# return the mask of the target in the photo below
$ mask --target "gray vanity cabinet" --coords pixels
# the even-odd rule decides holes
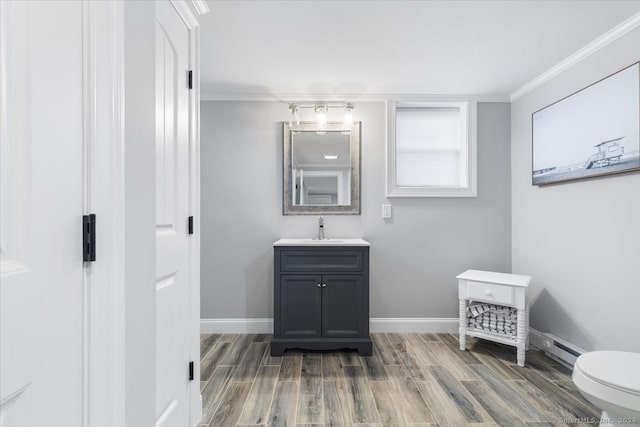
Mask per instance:
[[[314,350],[325,350],[349,348],[357,349],[362,355],[370,355],[373,348],[369,334],[369,247],[338,246],[334,247],[303,247],[275,246],[274,253],[274,334],[271,343],[271,355],[276,356],[282,355],[286,348],[296,348]]]
[[[322,337],[322,276],[311,274],[293,274],[291,275],[281,275],[278,286],[280,291],[279,318],[279,324],[280,336],[287,339],[308,338]]]

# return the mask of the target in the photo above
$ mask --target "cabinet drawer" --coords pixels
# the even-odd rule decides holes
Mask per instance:
[[[514,301],[513,287],[486,283],[481,282],[467,281],[466,284],[466,298],[468,299],[482,301],[499,304],[509,305],[513,305]]]
[[[304,271],[321,272],[363,272],[363,251],[359,250],[322,251],[316,250],[282,250],[280,254],[280,271],[285,272],[300,272]]]

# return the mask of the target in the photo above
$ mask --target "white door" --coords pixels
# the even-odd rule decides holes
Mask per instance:
[[[78,2],[62,2],[0,1],[0,257],[0,427],[51,426],[80,427],[83,423],[83,272],[81,233],[83,202],[83,119],[82,4]]]
[[[156,300],[156,426],[181,427],[189,425],[189,384],[188,371],[191,334],[189,326],[189,292],[188,225],[189,155],[188,57],[189,47],[188,30],[169,1],[157,1],[156,6],[156,213],[156,247],[157,267]]]

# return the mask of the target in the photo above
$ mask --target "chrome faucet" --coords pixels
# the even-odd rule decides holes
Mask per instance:
[[[319,219],[319,225],[318,236],[318,240],[325,240],[324,229],[324,220],[322,216],[320,216]]]

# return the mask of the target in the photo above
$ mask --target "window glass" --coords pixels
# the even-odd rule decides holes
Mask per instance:
[[[475,103],[469,101],[415,102],[401,102],[389,101],[389,124],[387,183],[387,197],[472,197],[476,196],[475,171]]]
[[[460,150],[461,150],[459,126],[460,112],[459,108],[398,108],[396,115],[396,185],[405,187],[425,186],[458,187],[465,184],[461,180]]]

